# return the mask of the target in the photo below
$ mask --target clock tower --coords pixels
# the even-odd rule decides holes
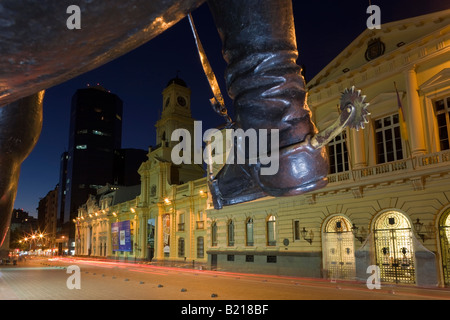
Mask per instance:
[[[165,88],[162,93],[163,97],[163,106],[162,117],[164,117],[164,114],[178,114],[176,115],[191,117],[190,102],[191,91],[183,80],[177,77],[170,80]]]
[[[204,177],[205,173],[203,166],[192,161],[189,163],[174,164],[171,159],[172,149],[181,141],[171,141],[172,132],[177,129],[185,129],[191,134],[191,150],[193,150],[194,144],[194,120],[191,115],[190,102],[191,91],[183,80],[177,77],[169,81],[162,93],[163,110],[160,118],[156,123],[156,146],[150,148],[148,155],[148,160],[142,164],[139,170],[141,177],[141,194],[145,203],[148,199],[154,202],[162,201],[167,196],[171,189],[171,185],[178,185]]]
[[[194,120],[191,115],[190,101],[191,91],[183,80],[177,77],[170,80],[162,93],[163,97],[163,109],[161,115],[161,117],[156,124],[156,129],[157,133],[156,142],[157,145],[163,145],[167,147],[172,147],[179,142],[177,141],[171,141],[172,132],[177,129],[187,129],[193,136],[194,124]]]

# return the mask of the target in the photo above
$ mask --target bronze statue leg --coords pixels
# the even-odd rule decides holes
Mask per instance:
[[[15,102],[0,108],[0,257],[8,253],[9,247],[8,231],[18,185],[20,169],[21,164],[31,151],[35,145],[39,137],[42,126],[42,106],[44,91],[32,95],[21,99]]]
[[[305,82],[301,74],[301,70],[296,61],[298,56],[291,0],[208,0],[223,44],[223,54],[228,65],[226,73],[226,82],[229,95],[233,99],[236,121],[235,126],[244,130],[279,129],[279,171],[272,175],[260,175],[260,165],[245,165],[227,164],[210,183],[210,187],[216,209],[220,209],[224,205],[228,205],[253,200],[263,196],[279,196],[296,195],[322,187],[327,184],[326,177],[328,170],[328,160],[325,148],[313,149],[309,143],[310,139],[316,132],[306,100]]]

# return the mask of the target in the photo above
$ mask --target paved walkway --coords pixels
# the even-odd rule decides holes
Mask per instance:
[[[379,290],[370,290],[363,284],[348,282],[331,282],[327,280],[224,272],[152,266],[128,263],[117,263],[113,261],[98,261],[86,259],[34,259],[15,266],[0,266],[0,300],[256,300],[399,300],[423,300],[450,299],[450,291],[446,289],[426,289],[409,286],[384,286]],[[66,280],[72,275],[67,273],[67,269],[71,264],[80,267],[80,289],[68,289]]]

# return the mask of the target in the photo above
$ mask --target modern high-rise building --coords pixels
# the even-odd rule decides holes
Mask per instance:
[[[65,199],[66,190],[67,172],[67,164],[69,156],[68,152],[66,151],[62,153],[60,161],[60,174],[59,183],[58,196],[57,219],[57,230],[60,231],[64,222]]]
[[[115,151],[121,148],[122,130],[122,115],[123,101],[117,96],[98,85],[96,86],[77,90],[72,99],[70,123],[68,156],[67,161],[67,171],[65,192],[64,225],[64,232],[69,238],[69,251],[72,246],[75,231],[74,226],[70,223],[77,215],[78,207],[85,202],[90,194],[95,194],[98,187],[114,182],[117,178],[115,174]]]

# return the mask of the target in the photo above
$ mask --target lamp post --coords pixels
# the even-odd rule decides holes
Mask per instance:
[[[359,235],[358,237],[358,233],[359,227],[358,227],[354,224],[353,224],[351,229],[352,233],[356,239],[360,241],[362,244],[366,237],[366,233],[364,229],[365,228],[362,228],[360,237]]]
[[[304,226],[303,228],[300,232],[302,237],[305,241],[309,242],[311,246],[313,239],[311,230],[309,233],[309,238],[307,238],[308,234],[308,232],[305,228]]]
[[[414,229],[416,233],[422,240],[423,243],[425,240],[425,234],[421,233],[420,232],[422,228],[423,224],[424,223],[421,223],[419,218],[417,218],[416,222],[413,223]]]

